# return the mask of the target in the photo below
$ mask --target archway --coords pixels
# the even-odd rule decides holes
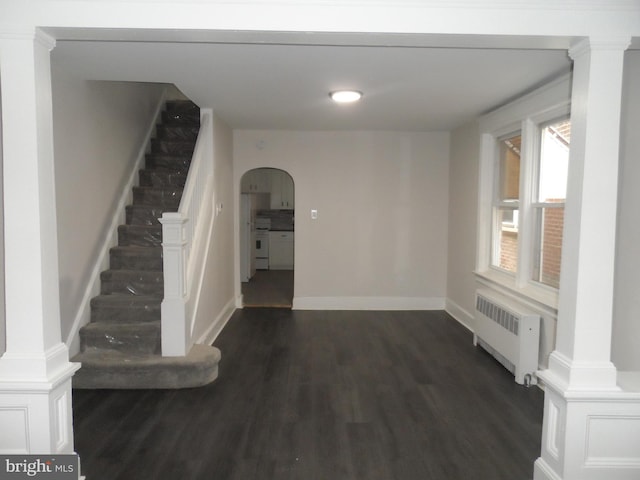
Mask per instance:
[[[284,170],[273,168],[256,168],[245,173],[241,179],[240,197],[240,270],[241,288],[244,307],[272,307],[291,308],[293,295],[295,228],[295,188],[292,176]]]

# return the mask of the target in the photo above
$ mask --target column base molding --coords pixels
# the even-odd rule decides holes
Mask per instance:
[[[0,376],[0,430],[4,433],[0,437],[0,451],[7,454],[62,454],[73,453],[73,434],[72,425],[71,378],[80,365],[67,361],[65,365],[55,362],[57,368],[48,375],[24,376],[18,379],[17,374]],[[16,358],[5,359],[4,355],[0,360],[0,364],[18,365]],[[29,372],[29,368],[17,370]]]
[[[603,478],[610,480],[634,480],[640,478],[640,396],[640,391],[625,391],[617,386],[608,390],[592,390],[567,388],[567,384],[556,381],[559,377],[544,370],[539,377],[545,384],[545,402],[541,454],[534,466],[534,480],[599,480]]]

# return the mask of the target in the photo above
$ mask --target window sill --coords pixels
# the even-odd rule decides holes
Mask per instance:
[[[521,287],[517,287],[515,277],[506,273],[493,269],[474,272],[478,281],[486,286],[500,290],[504,293],[516,299],[527,303],[531,303],[535,306],[556,314],[558,306],[558,291],[532,284],[528,284]]]

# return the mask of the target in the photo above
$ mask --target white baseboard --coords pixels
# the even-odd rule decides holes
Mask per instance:
[[[451,299],[447,298],[445,304],[445,311],[450,315],[457,321],[471,332],[474,332],[473,323],[474,325],[474,318],[472,314],[463,308]]]
[[[534,466],[534,480],[563,480],[555,472],[547,463],[544,459],[540,457],[535,461]]]
[[[445,299],[442,297],[370,297],[294,297],[292,309],[297,310],[443,310],[445,307]]]
[[[229,321],[236,309],[236,298],[231,298],[224,307],[213,323],[202,336],[198,339],[197,344],[211,345],[215,340]]]
[[[123,186],[121,195],[112,214],[110,223],[107,230],[109,233],[100,247],[87,282],[87,286],[77,310],[72,326],[65,342],[69,350],[70,358],[79,352],[79,329],[90,321],[90,300],[100,293],[100,273],[109,268],[109,252],[112,247],[117,245],[117,230],[119,225],[125,223],[125,206],[131,202],[132,190],[133,186],[137,185],[138,177],[138,171],[143,167],[148,146],[155,130],[156,125],[160,117],[165,101],[166,89],[160,97],[151,123],[148,127],[146,134],[135,161],[132,165],[126,184]]]

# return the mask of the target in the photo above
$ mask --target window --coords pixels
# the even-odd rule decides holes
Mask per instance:
[[[531,126],[523,135],[522,130],[495,138],[497,158],[495,162],[491,244],[490,263],[492,267],[516,276],[525,276],[530,280],[554,288],[559,288],[561,250],[568,169],[571,123],[565,118]],[[521,217],[531,220],[521,226]],[[523,144],[530,146],[524,150],[530,155],[523,155]],[[524,209],[525,215],[520,215]]]
[[[561,250],[564,219],[564,210],[569,160],[569,152],[571,132],[571,124],[569,120],[560,120],[541,126],[538,165],[532,204],[534,223],[534,248],[533,257],[532,280],[557,288],[559,287]]]
[[[526,299],[554,309],[558,307],[565,205],[569,164],[569,155],[571,136],[570,109],[570,76],[564,76],[483,116],[479,121],[480,137],[480,155],[476,271],[477,281],[483,286],[495,289],[516,299]]]
[[[519,195],[520,183],[521,134],[517,133],[498,140],[498,165],[496,183],[496,194],[494,199],[491,265],[512,272],[517,272],[518,250],[518,228],[520,193]]]
[[[482,281],[490,281],[552,306],[557,306],[557,291],[559,287],[566,192],[568,175],[571,128],[568,101],[551,108],[543,108],[541,113],[519,118],[499,112],[497,119],[488,114],[487,128],[483,123],[480,181],[480,199],[477,273]],[[521,108],[515,115],[523,113]]]

